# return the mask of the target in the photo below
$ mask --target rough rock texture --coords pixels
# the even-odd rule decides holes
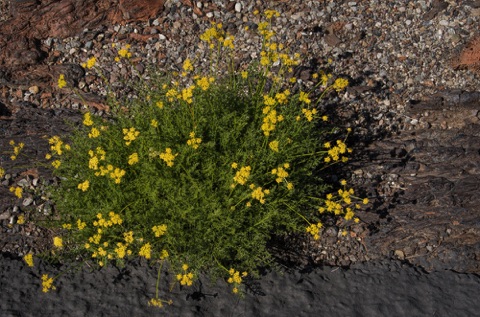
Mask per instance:
[[[157,15],[162,10],[165,0],[71,0],[67,1],[51,0],[40,1],[32,0],[19,0],[10,2],[11,19],[0,23],[1,34],[0,41],[0,67],[5,68],[9,71],[13,69],[22,69],[42,62],[47,56],[46,50],[42,49],[40,40],[49,37],[56,37],[63,38],[77,34],[86,28],[95,28],[101,25],[110,24],[120,24],[129,22],[146,20]],[[0,75],[6,71],[2,68]]]
[[[480,71],[480,36],[476,36],[464,47],[460,54],[452,59],[452,66],[456,68],[468,68],[476,71]]]
[[[367,170],[373,174],[384,174],[372,183],[372,190],[378,198],[375,208],[375,215],[367,214],[365,220],[369,222],[373,233],[366,241],[370,249],[385,255],[389,253],[394,257],[423,267],[427,270],[451,269],[462,272],[480,272],[480,226],[478,221],[480,201],[478,190],[480,183],[480,127],[478,106],[480,101],[480,92],[462,92],[454,90],[439,93],[423,101],[412,102],[409,114],[413,117],[418,117],[425,127],[416,131],[373,143],[367,151],[369,159]]]

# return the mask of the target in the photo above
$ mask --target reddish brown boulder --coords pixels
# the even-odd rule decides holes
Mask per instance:
[[[452,59],[452,66],[455,68],[467,68],[476,71],[480,71],[480,36],[476,36],[464,47],[460,54]]]
[[[9,5],[11,16],[9,20],[0,23],[0,66],[5,71],[22,69],[40,63],[48,55],[40,47],[41,40],[50,37],[63,38],[77,34],[86,28],[93,29],[102,25],[117,24],[122,24],[133,21],[140,21],[155,17],[163,8],[165,0],[45,0],[41,1],[31,0],[11,0]]]

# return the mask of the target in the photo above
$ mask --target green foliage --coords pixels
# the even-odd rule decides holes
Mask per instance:
[[[326,124],[327,116],[319,116],[307,93],[298,90],[291,92],[295,79],[285,80],[299,60],[284,53],[282,45],[272,42],[273,33],[267,23],[261,23],[259,30],[264,38],[261,59],[244,71],[231,71],[223,76],[215,76],[214,62],[206,73],[194,74],[192,61],[185,59],[182,74],[153,74],[151,82],[138,84],[136,88],[139,97],[131,100],[112,100],[110,118],[93,117],[89,112],[85,113],[82,127],[72,134],[68,145],[57,137],[50,138],[52,164],[62,181],[59,187],[52,189],[65,233],[62,246],[63,252],[93,258],[101,267],[110,261],[123,262],[127,257],[140,256],[153,261],[168,261],[177,272],[176,279],[182,285],[191,285],[197,271],[206,271],[215,276],[230,276],[228,282],[233,284],[235,293],[247,272],[255,274],[259,266],[268,265],[272,258],[265,246],[272,235],[307,230],[316,240],[321,226],[319,213],[330,212],[352,220],[353,211],[343,206],[351,204],[352,191],[345,188],[336,195],[324,195],[328,187],[318,175],[318,171],[336,162],[346,162],[349,150],[341,139],[332,145],[327,141],[331,128]],[[200,37],[211,49],[210,59],[214,61],[233,47],[233,38],[224,32],[220,25],[214,25]],[[327,84],[330,77],[320,74],[324,91],[342,89],[349,83],[345,80]],[[129,58],[127,46],[119,51],[119,57]],[[93,57],[84,66],[89,69],[94,67],[96,61]],[[157,295],[151,304],[157,306],[162,304]],[[266,16],[270,18],[276,13],[272,11]]]

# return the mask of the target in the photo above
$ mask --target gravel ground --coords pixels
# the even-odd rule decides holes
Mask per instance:
[[[236,40],[237,66],[241,67],[258,56],[261,41],[254,30],[260,19],[254,10],[277,9],[282,15],[272,21],[277,39],[292,51],[302,54],[303,62],[295,71],[299,86],[313,86],[311,74],[323,70],[349,78],[350,87],[341,95],[331,95],[319,105],[325,109],[337,112],[339,125],[353,128],[356,150],[361,151],[369,142],[405,131],[414,131],[425,126],[421,116],[414,118],[405,115],[405,110],[411,100],[417,100],[441,90],[458,89],[469,91],[478,90],[479,75],[468,70],[453,69],[459,50],[477,33],[480,14],[478,1],[392,1],[388,0],[352,1],[197,1],[190,6],[186,5],[187,1],[166,1],[165,9],[158,17],[147,22],[108,26],[93,30],[85,30],[77,36],[63,39],[53,38],[42,39],[43,48],[50,53],[46,63],[51,66],[83,63],[92,56],[96,57],[98,66],[118,95],[134,97],[132,91],[126,90],[123,82],[134,82],[141,78],[148,80],[145,70],[151,62],[168,71],[180,70],[184,58],[191,57],[198,68],[206,67],[207,63],[204,45],[198,37],[213,21],[222,22],[226,30],[234,34]],[[367,224],[361,225],[349,235],[342,237],[338,226],[334,224],[322,232],[320,242],[290,239],[291,244],[299,243],[304,256],[300,259],[303,264],[313,262],[344,266],[373,259],[361,240],[370,233]],[[14,117],[21,117],[26,104],[35,105],[40,117],[45,114],[62,117],[68,112],[87,108],[75,94],[53,88],[56,82],[46,87],[27,82],[11,83],[3,89],[2,100]],[[5,193],[10,185],[23,181],[25,187],[31,187],[33,201],[26,205],[24,200],[9,200],[0,206],[2,242],[15,233],[29,231],[15,223],[19,215],[45,212],[44,207],[49,205],[48,197],[33,193],[38,186],[36,179],[48,178],[48,174],[20,174],[26,170],[8,160],[9,155],[2,151],[0,163],[7,168],[7,175],[1,179]],[[77,83],[78,90],[89,95],[89,109],[99,115],[103,115],[102,99],[106,94],[105,85],[97,72],[89,71]],[[2,245],[2,252],[10,252],[20,255],[40,247],[21,239],[14,239]],[[0,119],[1,145],[3,150],[11,138],[20,141],[22,135],[13,135],[6,122]],[[132,64],[114,62],[118,47],[131,44]],[[360,187],[376,176],[359,171],[347,176],[350,181]],[[300,255],[281,252],[283,261],[298,260]],[[48,237],[48,232],[40,231],[36,234],[32,228],[28,236]],[[35,155],[41,157],[43,149],[38,149]],[[371,200],[376,200],[375,194],[371,194]]]

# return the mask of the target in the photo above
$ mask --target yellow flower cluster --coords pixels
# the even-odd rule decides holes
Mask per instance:
[[[321,228],[324,226],[319,222],[320,223],[315,224],[311,224],[306,228],[306,232],[311,234],[313,236],[314,240],[318,240],[320,237],[319,233]]]
[[[78,184],[77,188],[83,191],[84,192],[88,190],[90,184],[88,180],[85,180],[85,181],[79,184]]]
[[[1,166],[0,168],[0,178],[1,178],[5,175],[5,171]]]
[[[299,101],[304,103],[306,104],[310,104],[311,102],[311,101],[308,96],[308,93],[301,91],[299,95]]]
[[[55,154],[56,154],[60,156],[63,154],[63,150],[67,150],[67,151],[71,149],[70,145],[66,144],[63,143],[59,136],[53,136],[53,137],[49,139],[50,149],[54,155]],[[52,156],[52,154],[47,154],[46,157],[46,159],[50,159]]]
[[[268,9],[264,11],[264,14],[266,18],[270,20],[273,16],[278,17],[280,16],[280,13],[278,11],[270,9]]]
[[[43,274],[41,280],[42,278],[42,290],[45,294],[46,293],[50,290],[54,290],[56,289],[54,285],[53,284],[54,279],[48,276],[48,274]]]
[[[153,225],[152,230],[154,233],[155,237],[160,237],[164,235],[166,233],[167,229],[167,225],[163,224],[161,225],[154,226]]]
[[[195,132],[190,132],[189,136],[190,138],[191,139],[187,140],[187,145],[188,145],[195,149],[198,149],[199,145],[202,141],[202,139],[200,138],[195,138]]]
[[[107,219],[102,217],[104,216],[100,213],[97,214],[97,220],[94,221],[93,224],[96,227],[103,227],[107,228],[112,226],[115,225],[121,225],[123,222],[119,214],[116,214],[112,211],[110,211],[108,215],[111,218]]]
[[[58,248],[63,248],[63,242],[62,238],[58,237],[53,237],[53,245]]]
[[[307,109],[303,108],[302,111],[302,112],[306,118],[307,120],[307,121],[311,122],[313,120],[313,116],[317,113],[317,110],[315,109]]]
[[[339,78],[338,79],[337,78],[332,86],[332,88],[338,92],[339,92],[344,89],[344,88],[348,86],[349,83],[347,79]]]
[[[127,44],[118,51],[118,55],[119,56],[115,57],[115,61],[118,62],[120,61],[120,58],[128,58],[128,59],[132,57],[132,53],[128,50],[132,47],[131,46],[130,44]]]
[[[272,151],[277,152],[279,152],[279,142],[278,140],[274,140],[269,143],[269,147]]]
[[[290,166],[289,162],[282,165],[284,166],[279,166],[271,171],[272,174],[277,176],[276,181],[278,183],[280,183],[284,181],[289,175],[289,173],[285,170],[288,169]]]
[[[21,187],[16,186],[16,187],[13,186],[9,188],[10,192],[14,193],[14,195],[18,198],[22,198],[23,190]]]
[[[8,143],[12,146],[13,146],[13,155],[10,157],[12,161],[16,159],[20,152],[24,147],[24,143],[21,142],[16,145],[16,144],[14,140],[12,140]]]
[[[99,162],[105,160],[105,157],[106,153],[101,147],[97,147],[95,153],[93,150],[89,150],[88,154],[89,154],[90,157],[89,162],[89,168],[94,170],[98,170],[98,166]]]
[[[252,191],[251,197],[254,199],[258,200],[261,204],[264,204],[265,202],[265,195],[268,195],[270,192],[270,190],[266,189],[261,189],[263,188],[259,186],[257,187],[253,184],[252,184],[249,186]]]
[[[191,104],[193,101],[193,91],[195,87],[194,85],[191,85],[187,87],[183,89],[182,89],[179,100],[180,99],[181,99],[189,104]]]
[[[84,115],[83,125],[84,124],[86,126],[92,126],[93,124],[93,123],[90,112],[86,112]]]
[[[225,47],[232,49],[234,48],[234,43],[233,45],[234,37],[231,35],[226,33],[223,29],[223,25],[220,23],[212,23],[212,27],[206,30],[199,38],[203,41],[209,43],[209,46],[212,50],[215,46],[214,41],[216,41]]]
[[[178,152],[177,154],[173,154],[171,148],[167,148],[166,147],[165,152],[159,154],[159,157],[163,160],[164,160],[167,165],[167,166],[172,167],[174,164],[174,159],[178,156]]]
[[[183,264],[182,266],[183,274],[177,274],[176,277],[182,286],[190,286],[193,284],[193,280],[194,276],[192,272],[188,272],[188,270],[189,266],[187,264]]]
[[[94,57],[90,57],[92,58],[88,59],[86,63],[82,63],[81,66],[84,68],[90,69],[94,67],[96,63],[96,58]]]
[[[210,77],[210,78],[203,76],[204,77],[200,77],[196,78],[196,85],[202,89],[204,91],[209,90],[207,89],[211,86],[209,85],[215,81],[214,77]]]
[[[67,86],[67,82],[66,82],[64,74],[60,74],[57,82],[59,88],[63,88]]]
[[[132,127],[128,129],[125,128],[122,130],[124,135],[125,144],[128,146],[130,145],[132,141],[133,141],[139,136],[140,132],[133,127]]]
[[[150,259],[151,257],[151,247],[150,243],[146,243],[140,248],[139,255],[145,257],[143,258]]]
[[[277,111],[273,108],[272,107],[267,105],[267,106],[263,108],[263,113],[265,116],[263,119],[263,123],[261,127],[261,129],[263,132],[265,136],[269,136],[271,132],[275,130],[276,126],[277,123],[283,121],[284,117],[281,115],[277,115]]]
[[[21,225],[25,223],[25,219],[24,215],[19,215],[17,219],[17,224],[20,224]]]
[[[234,286],[232,290],[232,292],[236,294],[239,290],[238,287],[242,282],[244,276],[245,278],[248,274],[247,272],[243,272],[241,275],[240,272],[235,270],[236,269],[231,268],[229,271],[229,275],[230,275],[227,281],[229,284],[233,284]]]
[[[251,171],[251,167],[249,166],[244,166],[246,167],[241,167],[240,170],[238,170],[233,178],[234,182],[231,187],[235,186],[235,183],[237,183],[241,185],[245,185],[246,182],[250,175]],[[232,163],[232,168],[235,169],[238,167],[236,162]]]
[[[186,60],[185,58],[182,68],[185,72],[192,72],[194,70],[191,60],[187,58]]]
[[[23,257],[23,258],[26,263],[29,267],[33,267],[34,266],[33,255],[34,254],[29,253],[27,254]]]
[[[109,164],[105,167],[103,166],[99,166],[99,171],[95,173],[95,176],[103,176],[108,175],[114,180],[115,184],[120,184],[121,182],[122,177],[126,175],[126,171],[120,168],[115,168],[113,165]]]
[[[152,306],[161,308],[163,307],[163,303],[166,303],[170,305],[174,303],[173,302],[172,300],[164,300],[157,298],[151,298],[148,303],[149,306]]]
[[[130,155],[128,159],[128,163],[129,165],[133,165],[139,162],[139,160],[138,153],[134,153]]]
[[[330,143],[331,142],[325,142],[324,147],[329,150],[327,150],[328,156],[324,158],[325,163],[329,163],[333,161],[335,162],[340,160],[343,162],[347,162],[348,160],[349,159],[345,156],[341,156],[347,153],[351,153],[353,149],[347,148],[347,147],[345,143],[341,140],[337,140],[336,145],[332,147]]]
[[[100,136],[100,132],[97,128],[93,127],[92,126],[90,133],[88,135],[89,138],[96,138]]]
[[[84,229],[86,227],[86,223],[82,221],[79,218],[77,221],[77,227],[80,231]]]

